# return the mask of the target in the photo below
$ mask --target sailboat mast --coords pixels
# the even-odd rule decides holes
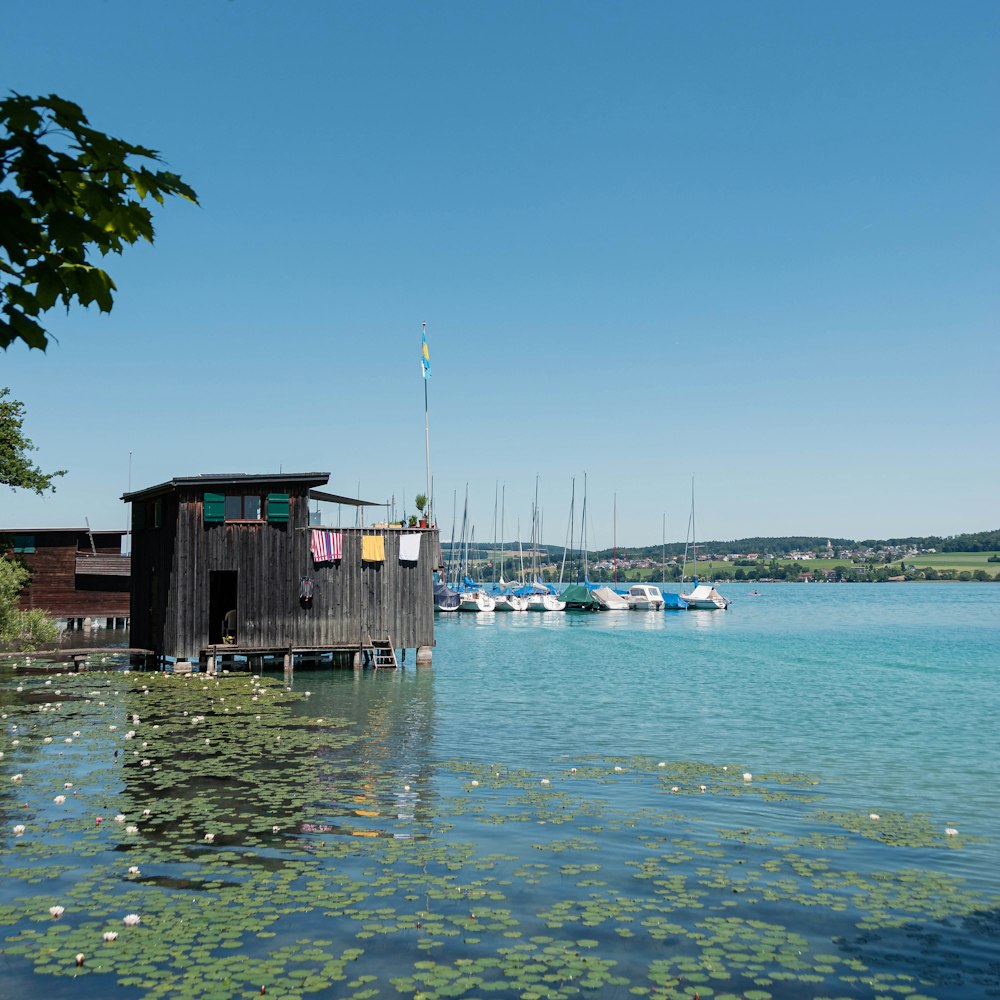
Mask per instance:
[[[495,555],[497,547],[497,531],[498,523],[497,519],[498,511],[498,500],[499,484],[496,480],[495,487],[494,522],[494,528],[493,551],[494,557],[490,560],[493,568],[492,581],[496,585],[496,564]]]
[[[426,339],[426,321],[422,325],[422,366],[425,402],[425,456],[427,500],[426,515],[428,524],[434,524],[432,516],[432,502],[430,464],[429,432],[428,384],[430,373],[429,356]]]
[[[617,586],[617,552],[616,529],[617,520],[616,513],[617,494],[613,494],[613,574],[614,582]]]
[[[501,581],[503,580],[504,558],[504,542],[503,538],[504,534],[505,497],[505,485],[502,490],[501,499],[501,517],[500,540],[500,570],[499,577]]]
[[[665,582],[666,578],[665,569],[665,512],[663,512],[662,519],[662,539],[661,562],[661,581]]]
[[[692,475],[691,492],[691,518],[692,540],[694,560],[694,577],[697,578],[697,548],[695,518],[695,504],[694,479]]]
[[[572,555],[574,540],[573,536],[575,496],[575,476],[571,481],[572,485],[571,490],[571,501],[568,531],[568,547],[564,540],[564,552],[560,570],[559,583],[561,588],[564,578],[564,573],[568,550]]]

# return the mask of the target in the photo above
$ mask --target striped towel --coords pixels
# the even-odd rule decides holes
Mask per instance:
[[[337,561],[342,558],[342,533],[325,530],[312,529],[310,546],[313,559],[316,563]]]
[[[384,562],[385,558],[385,540],[383,535],[367,535],[362,537],[362,560],[366,562]]]

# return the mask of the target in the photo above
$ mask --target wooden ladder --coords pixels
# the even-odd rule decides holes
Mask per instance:
[[[398,663],[391,637],[387,637],[384,639],[376,640],[369,638],[372,654],[372,666],[376,669],[383,667],[397,669]]]

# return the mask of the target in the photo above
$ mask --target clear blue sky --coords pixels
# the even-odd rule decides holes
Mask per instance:
[[[428,322],[431,461],[439,519],[448,535],[455,492],[460,515],[467,483],[477,540],[492,538],[496,483],[505,486],[507,538],[527,533],[537,475],[547,542],[565,540],[571,478],[588,474],[589,543],[609,547],[616,494],[618,544],[650,544],[685,538],[694,476],[699,540],[789,533],[860,538],[986,530],[1000,526],[998,271],[1000,144],[1000,3],[896,2],[363,3],[194,0],[140,6],[125,0],[49,0],[5,8],[0,43],[0,90],[76,99],[96,128],[151,146],[200,193],[201,207],[171,203],[158,213],[158,240],[107,264],[120,289],[113,314],[51,312],[49,325],[59,342],[45,354],[15,346],[0,357],[0,382],[27,405],[26,429],[43,469],[69,468],[55,495],[0,494],[0,526],[125,526],[121,492],[136,488],[199,472],[331,471],[331,490],[411,503],[425,482],[421,321]]]

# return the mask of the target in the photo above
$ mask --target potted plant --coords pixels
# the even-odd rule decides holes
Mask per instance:
[[[422,529],[427,527],[427,520],[424,514],[427,503],[427,497],[423,494],[417,494],[414,501],[418,511],[420,512],[419,525]]]
[[[408,527],[412,528],[416,527],[418,522],[416,515],[410,515],[408,519]]]

